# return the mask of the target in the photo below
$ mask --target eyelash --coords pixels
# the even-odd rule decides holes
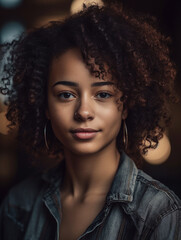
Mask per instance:
[[[100,99],[106,99],[112,97],[113,95],[105,91],[103,91],[98,93],[97,93],[96,97],[97,96],[101,94],[105,94],[109,97],[104,97]]]
[[[71,98],[66,98],[65,95],[66,94],[70,95],[68,96],[72,95],[74,97],[76,96],[70,92],[66,91],[64,92],[62,92],[58,94],[58,97],[64,100],[67,100]],[[62,96],[63,94],[65,98],[62,98]]]
[[[75,95],[70,92],[66,91],[64,92],[62,92],[58,94],[58,97],[61,99],[67,101],[65,100],[69,100],[75,98]],[[101,100],[102,99],[107,99],[112,97],[113,95],[105,91],[104,91],[97,93],[96,96],[100,95],[99,96],[102,94],[106,94],[107,97],[99,97],[97,98]],[[69,97],[65,97],[65,94],[68,94],[69,96]],[[68,98],[71,96],[70,95],[74,97],[72,98]],[[61,96],[64,95],[64,97]]]

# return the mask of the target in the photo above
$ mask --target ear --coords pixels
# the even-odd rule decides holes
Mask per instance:
[[[122,119],[125,120],[127,118],[128,114],[128,109],[126,108],[127,109],[123,109],[122,115]]]

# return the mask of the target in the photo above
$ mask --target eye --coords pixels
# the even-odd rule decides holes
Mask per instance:
[[[105,92],[101,92],[96,95],[98,98],[103,98],[104,99],[112,97],[113,96],[109,93]]]
[[[68,92],[63,92],[59,94],[58,93],[58,97],[63,100],[66,100],[67,98],[67,100],[75,98],[75,97],[72,93]]]

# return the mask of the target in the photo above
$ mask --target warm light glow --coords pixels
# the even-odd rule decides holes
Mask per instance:
[[[11,122],[7,122],[9,121],[7,120],[5,114],[6,116],[6,112],[1,112],[0,115],[0,133],[5,135],[8,134],[8,128],[7,125]]]
[[[90,4],[97,4],[101,6],[103,5],[103,2],[100,0],[74,0],[71,5],[71,6],[70,10],[72,14],[73,14],[83,9],[83,4],[89,5]]]
[[[34,24],[35,27],[39,27],[43,26],[47,24],[51,21],[61,21],[68,15],[63,14],[59,15],[61,14],[57,15],[53,15],[51,16],[47,15],[49,16],[43,16],[39,18],[38,19]]]
[[[15,153],[10,151],[5,151],[7,152],[0,152],[0,182],[2,187],[3,183],[5,185],[14,178],[15,175],[17,170],[17,162],[15,160],[17,159],[14,156]]]
[[[159,143],[156,149],[149,149],[147,154],[145,155],[143,155],[144,160],[151,164],[161,164],[167,160],[171,152],[171,147],[170,142],[165,133],[160,141],[159,139]]]

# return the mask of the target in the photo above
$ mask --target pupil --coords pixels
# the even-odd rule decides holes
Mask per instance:
[[[65,98],[69,98],[70,96],[70,94],[69,93],[65,93],[64,96]]]
[[[107,96],[106,93],[101,93],[102,97],[106,97]]]

